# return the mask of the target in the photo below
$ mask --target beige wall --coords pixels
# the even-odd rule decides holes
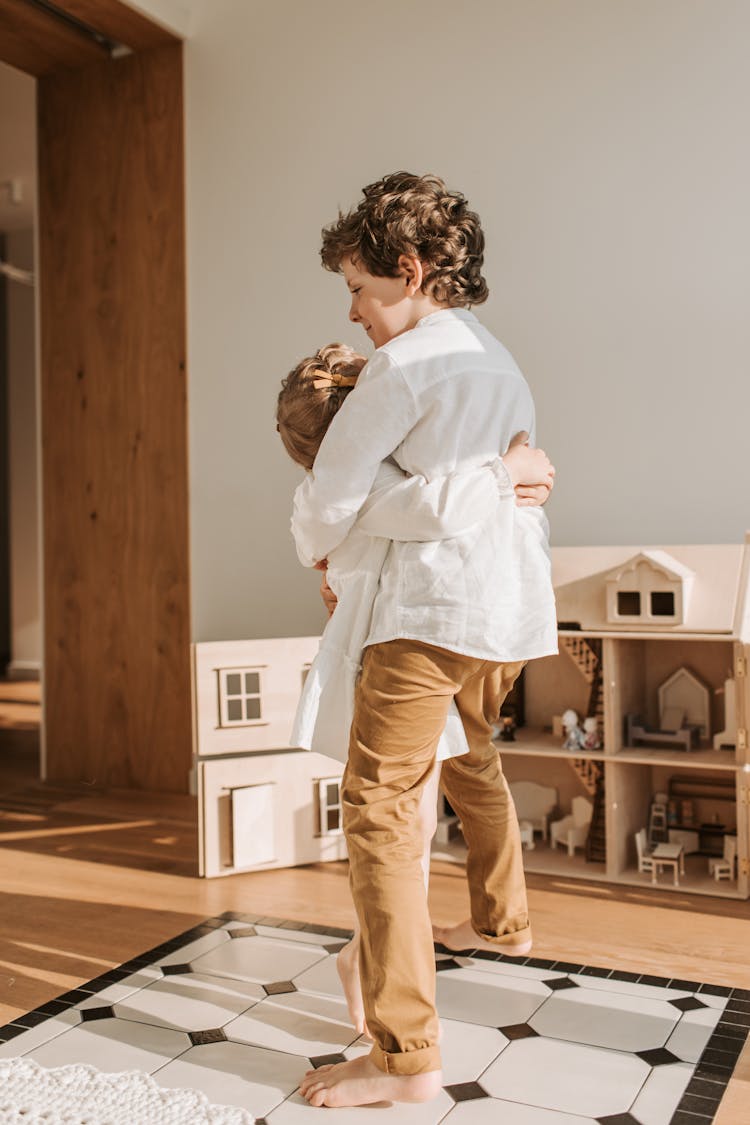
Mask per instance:
[[[366,8],[337,0],[249,3],[245,0],[194,0],[186,58],[192,566],[194,635],[199,640],[311,633],[321,626],[314,575],[301,573],[288,531],[291,493],[300,477],[281,450],[272,419],[279,379],[299,356],[333,338],[367,346],[356,327],[348,323],[342,282],[319,269],[318,231],[372,179],[397,168],[437,172],[467,194],[484,219],[491,298],[479,314],[515,353],[537,396],[540,439],[558,465],[559,481],[550,511],[556,544],[738,541],[749,522],[747,469],[750,231],[750,152],[744,138],[750,79],[746,61],[750,8],[743,0],[595,0],[383,0]]]
[[[8,386],[10,522],[11,642],[11,672],[22,673],[39,670],[41,666],[40,578],[36,362],[35,329],[35,289],[16,283],[8,283]],[[10,232],[6,237],[6,249],[9,260],[16,266],[29,270],[34,269],[34,239],[32,230]]]
[[[37,444],[35,290],[17,282],[7,282],[8,446],[11,625],[11,671],[21,674],[40,669],[42,648],[40,615]],[[0,63],[0,231],[6,232],[5,253],[8,261],[19,268],[34,270],[34,234],[36,187],[35,80],[8,66]],[[21,199],[16,203],[3,185],[9,180],[20,181]]]
[[[0,61],[0,231],[31,229],[35,221],[36,181],[35,79]],[[20,181],[21,197],[19,201],[13,200],[7,186],[8,181]]]

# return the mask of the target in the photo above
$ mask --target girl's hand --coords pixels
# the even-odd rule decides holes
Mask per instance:
[[[337,604],[337,598],[335,594],[328,585],[327,580],[326,569],[317,564],[317,568],[323,570],[321,582],[320,592],[329,616],[332,617]]]

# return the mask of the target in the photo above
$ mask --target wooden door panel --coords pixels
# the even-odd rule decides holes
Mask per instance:
[[[39,140],[39,215],[43,480],[46,774],[50,779],[83,780],[111,786],[185,791],[191,756],[190,705],[184,219],[181,45],[175,45],[40,79],[38,86]]]

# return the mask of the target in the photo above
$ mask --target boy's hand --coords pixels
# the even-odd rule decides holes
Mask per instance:
[[[516,501],[517,506],[543,506],[547,501],[549,497],[551,489],[545,485],[524,485],[520,484],[515,487]]]
[[[544,486],[549,490],[554,486],[555,469],[544,451],[540,449],[532,448],[526,444],[518,443],[512,445],[501,458],[514,486],[522,485],[527,487]]]

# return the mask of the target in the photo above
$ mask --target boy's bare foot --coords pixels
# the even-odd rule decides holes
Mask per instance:
[[[497,943],[484,940],[479,937],[473,928],[470,919],[453,927],[432,926],[434,941],[455,952],[471,949],[481,949],[512,956],[526,956],[531,950],[533,941],[509,942]]]
[[[369,1035],[365,1019],[364,1007],[359,970],[359,942],[357,936],[339,951],[336,961],[338,972],[343,988],[351,1020],[355,1030],[359,1034]]]
[[[348,1107],[365,1105],[381,1102],[404,1102],[415,1103],[428,1101],[437,1095],[442,1085],[442,1072],[438,1070],[422,1074],[404,1076],[385,1073],[377,1068],[368,1055],[353,1060],[326,1066],[307,1072],[300,1087],[300,1094],[312,1105],[318,1107]]]

